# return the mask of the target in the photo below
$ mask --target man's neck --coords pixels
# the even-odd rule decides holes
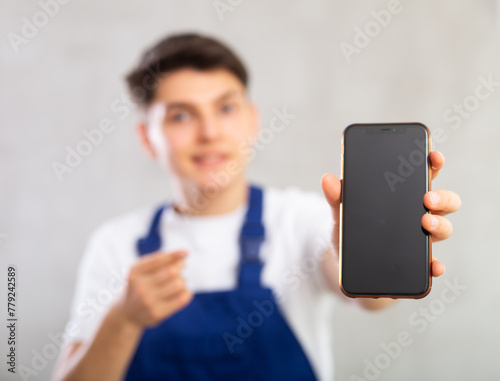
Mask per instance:
[[[178,189],[178,193],[176,198],[175,207],[176,211],[182,214],[197,215],[214,215],[228,213],[234,210],[247,202],[248,196],[248,184],[244,178],[232,182],[227,186],[223,188],[211,188],[206,190],[180,183]]]

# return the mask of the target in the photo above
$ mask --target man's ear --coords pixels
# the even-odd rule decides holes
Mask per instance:
[[[144,122],[139,122],[136,128],[136,131],[137,135],[142,147],[143,147],[148,155],[152,158],[156,158],[156,153],[149,139],[148,134],[147,127]]]

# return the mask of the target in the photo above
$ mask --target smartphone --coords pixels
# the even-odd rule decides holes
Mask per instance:
[[[421,217],[428,212],[423,203],[423,195],[430,190],[431,171],[429,162],[430,142],[430,131],[425,125],[418,123],[390,123],[386,124],[353,124],[344,129],[342,136],[342,191],[341,195],[339,245],[340,267],[340,286],[343,293],[350,297],[361,297],[422,298],[431,291],[431,236],[421,225]]]

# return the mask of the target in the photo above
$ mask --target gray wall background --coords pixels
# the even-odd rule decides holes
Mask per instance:
[[[220,19],[211,1],[68,1],[16,53],[9,41],[8,32],[20,34],[24,16],[30,20],[42,9],[38,2],[1,0],[0,19],[0,163],[1,171],[0,204],[0,285],[0,316],[6,316],[6,265],[16,264],[18,275],[18,366],[32,367],[33,357],[51,342],[48,335],[62,332],[68,317],[77,267],[90,232],[105,219],[143,205],[153,204],[170,195],[168,182],[160,169],[143,155],[134,136],[135,111],[123,118],[110,109],[113,101],[127,93],[122,78],[145,48],[167,33],[192,30],[218,36],[234,47],[246,61],[252,74],[251,95],[260,108],[263,128],[269,123],[273,108],[286,106],[297,118],[260,151],[251,166],[250,177],[265,184],[282,187],[293,185],[320,192],[319,180],[325,171],[340,175],[340,135],[345,126],[354,122],[421,121],[435,132],[441,128],[447,136],[433,146],[444,153],[448,162],[432,188],[453,189],[462,196],[463,208],[451,218],[455,228],[452,240],[434,245],[434,253],[448,267],[445,275],[435,281],[432,293],[421,301],[405,301],[383,312],[371,313],[349,306],[336,309],[332,323],[335,327],[334,345],[337,380],[349,380],[355,375],[362,377],[367,361],[373,362],[382,351],[381,344],[393,341],[401,331],[408,331],[413,342],[379,374],[379,380],[500,380],[498,315],[500,311],[498,232],[499,190],[500,85],[456,128],[442,116],[454,105],[473,95],[480,76],[500,81],[500,5],[494,0],[401,1],[402,11],[348,63],[340,49],[341,42],[353,43],[356,26],[363,29],[374,18],[370,12],[388,8],[389,1],[242,1]],[[51,166],[54,161],[64,162],[67,144],[74,148],[84,137],[81,129],[95,129],[103,118],[111,118],[117,127],[72,173],[59,182]],[[452,303],[439,302],[441,291],[448,287],[446,280],[466,286]],[[421,333],[410,321],[421,308],[431,308],[431,319]],[[54,360],[49,360],[31,380],[49,380]],[[4,359],[0,364],[0,379],[18,380],[20,375],[8,376]],[[2,360],[7,350],[7,330],[3,327],[0,334]]]

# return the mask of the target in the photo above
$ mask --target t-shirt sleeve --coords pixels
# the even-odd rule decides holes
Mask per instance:
[[[111,306],[125,289],[125,282],[126,276],[125,267],[121,265],[114,252],[111,240],[111,227],[103,225],[92,234],[82,257],[77,273],[75,290],[70,313],[71,335],[66,334],[65,342],[84,342],[91,338],[97,330]]]

